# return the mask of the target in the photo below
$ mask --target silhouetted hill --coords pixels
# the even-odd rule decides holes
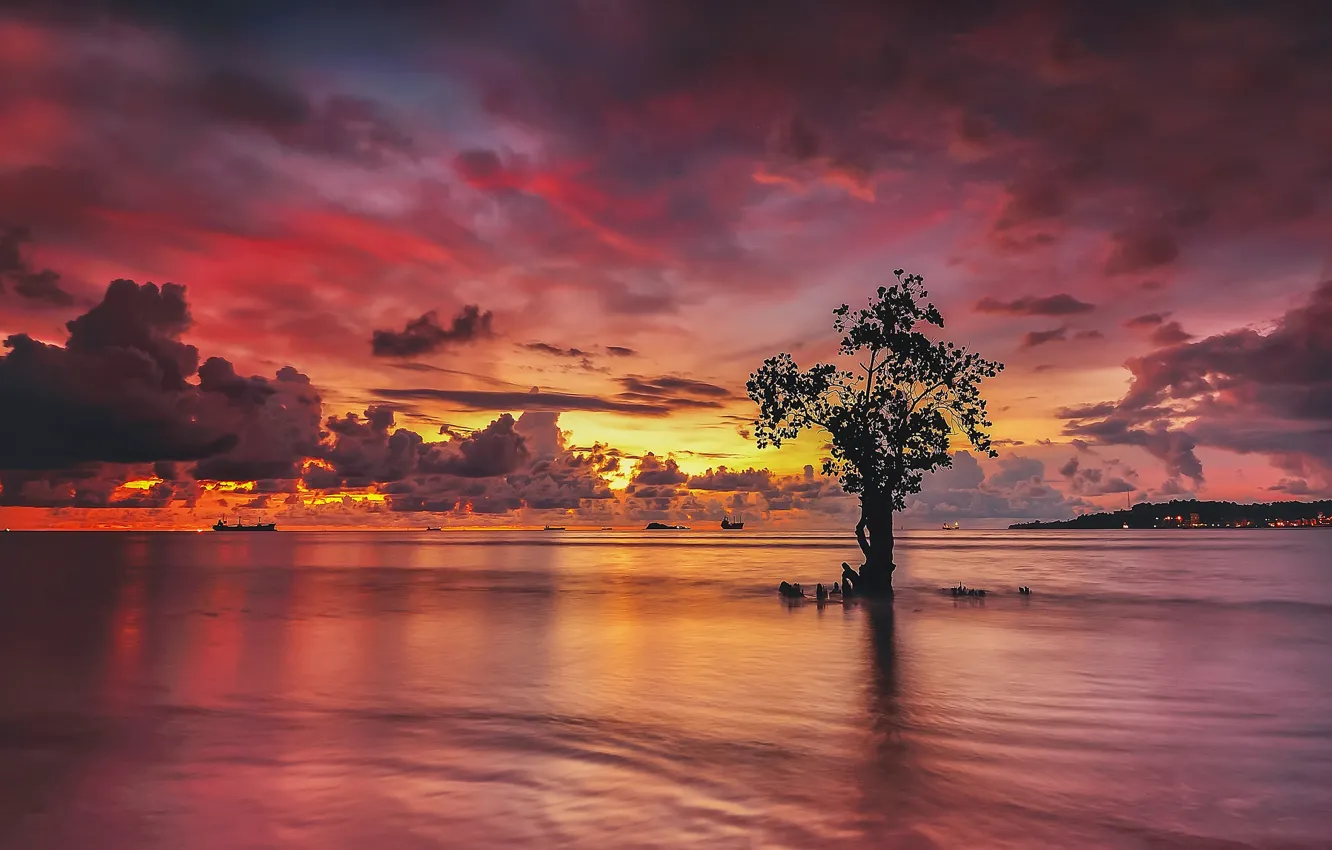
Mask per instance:
[[[1121,528],[1126,524],[1133,529],[1208,527],[1232,527],[1237,528],[1268,527],[1332,526],[1332,500],[1307,502],[1289,501],[1241,505],[1233,502],[1188,500],[1176,500],[1166,503],[1141,503],[1128,510],[1083,515],[1070,520],[1045,522],[1037,521],[1013,524],[1009,529],[1102,529]]]

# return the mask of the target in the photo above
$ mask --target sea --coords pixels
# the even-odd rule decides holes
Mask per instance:
[[[857,551],[848,534],[752,531],[553,532],[0,533],[0,847],[14,850],[244,848],[1317,848],[1332,847],[1332,532],[1323,530],[905,531],[898,540],[897,598],[886,604],[787,603],[775,593],[778,581],[833,582]],[[955,598],[938,590],[959,583],[990,591],[984,598]]]

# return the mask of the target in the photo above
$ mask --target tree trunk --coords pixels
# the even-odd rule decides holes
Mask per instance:
[[[892,574],[895,569],[893,561],[893,547],[892,510],[879,503],[862,501],[862,514],[856,528],[856,533],[865,561],[859,572],[850,576],[855,593],[864,596],[892,596]]]

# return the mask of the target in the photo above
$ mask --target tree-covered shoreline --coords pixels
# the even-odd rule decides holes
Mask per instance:
[[[1145,503],[1134,505],[1131,509],[1082,515],[1069,520],[1024,522],[1010,525],[1009,529],[1100,529],[1123,528],[1126,524],[1131,529],[1172,528],[1246,528],[1332,526],[1332,500],[1310,501],[1286,501],[1246,504],[1222,501],[1173,500],[1166,503]]]

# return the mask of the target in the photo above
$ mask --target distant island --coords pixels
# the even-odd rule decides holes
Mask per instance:
[[[1175,500],[1167,503],[1141,503],[1128,510],[1081,515],[1073,519],[1060,521],[1033,521],[1010,525],[1009,529],[1113,529],[1127,527],[1131,529],[1176,528],[1259,528],[1332,527],[1332,500],[1307,502],[1287,501],[1243,505],[1224,501]]]

